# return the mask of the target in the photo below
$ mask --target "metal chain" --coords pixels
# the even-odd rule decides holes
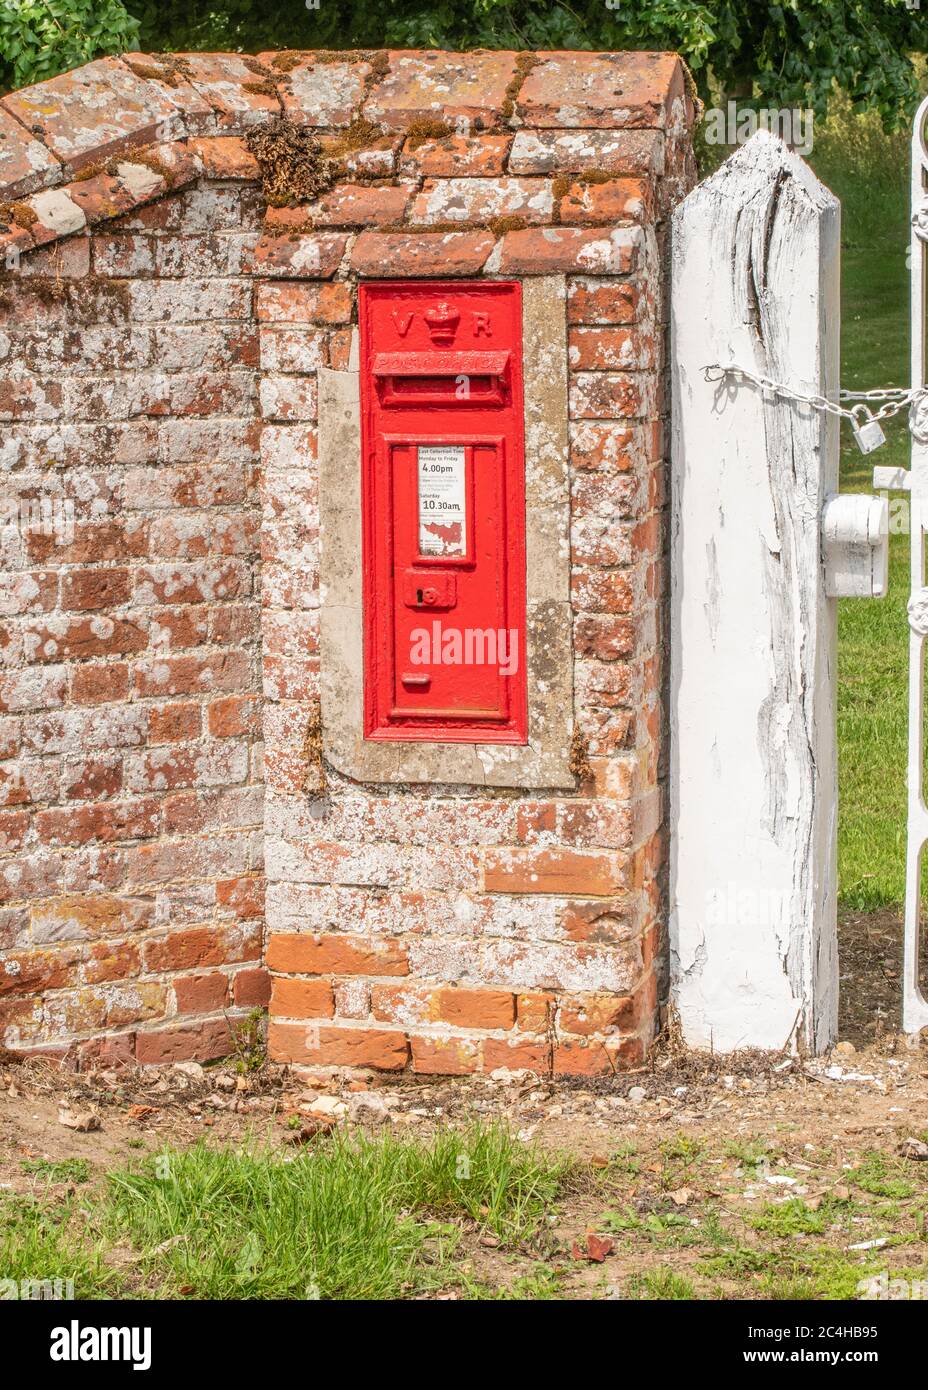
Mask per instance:
[[[859,423],[858,416],[863,415],[866,420],[879,420],[892,417],[908,407],[911,415],[910,427],[921,435],[925,427],[924,419],[916,421],[917,409],[928,396],[928,387],[912,388],[882,388],[858,392],[840,389],[839,399],[857,401],[861,403],[849,409],[822,395],[802,392],[770,378],[735,365],[724,366],[713,364],[704,369],[705,380],[712,383],[732,376],[738,376],[782,397],[810,405],[814,408],[849,420],[854,427]],[[877,410],[871,411],[864,402],[885,402]]]

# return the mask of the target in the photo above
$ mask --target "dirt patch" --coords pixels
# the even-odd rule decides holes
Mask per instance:
[[[869,1046],[896,1032],[901,1024],[901,990],[903,955],[903,919],[897,909],[871,913],[841,913],[838,926],[840,982],[839,1036],[848,1039],[858,1046]],[[921,949],[921,980],[928,980],[928,923],[923,923]]]
[[[572,1156],[572,1175],[562,1200],[533,1238],[508,1246],[471,1221],[458,1221],[460,1246],[455,1279],[431,1297],[457,1298],[487,1295],[529,1298],[856,1297],[858,1282],[884,1271],[914,1280],[928,1274],[928,1162],[907,1161],[899,1147],[910,1137],[928,1138],[928,1049],[887,1035],[880,1046],[857,1052],[847,1041],[829,1058],[811,1060],[747,1053],[724,1059],[660,1052],[649,1069],[605,1079],[553,1080],[519,1072],[460,1079],[339,1078],[269,1066],[252,1075],[239,1075],[232,1066],[127,1067],[72,1076],[41,1060],[0,1066],[0,1189],[48,1201],[67,1201],[70,1160],[85,1160],[91,1181],[168,1146],[266,1144],[284,1156],[297,1146],[325,1144],[336,1127],[357,1125],[373,1133],[393,1132],[427,1140],[440,1130],[501,1121],[524,1143]],[[63,1126],[58,1115],[64,1103],[72,1115],[93,1115],[99,1127],[83,1133]]]

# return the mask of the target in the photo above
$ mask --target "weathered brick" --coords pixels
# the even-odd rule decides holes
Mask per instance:
[[[366,118],[388,129],[406,129],[415,120],[436,119],[453,124],[463,122],[477,126],[495,125],[504,112],[510,86],[516,74],[516,54],[484,52],[465,55],[440,51],[397,52],[391,55],[388,71],[374,86],[363,107]]]
[[[591,54],[584,52],[559,52],[539,55],[539,61],[526,76],[517,97],[518,111],[525,125],[542,127],[597,128],[664,127],[672,102],[684,95],[683,66],[673,53],[622,52]]]
[[[403,220],[411,189],[403,186],[373,186],[361,184],[339,184],[324,194],[312,208],[311,215],[315,226],[380,226],[393,224]]]
[[[482,1043],[467,1037],[444,1039],[413,1036],[410,1040],[412,1071],[418,1074],[460,1075],[476,1072],[481,1069]]]
[[[486,134],[468,135],[450,134],[440,138],[408,137],[404,144],[399,166],[401,174],[413,175],[420,174],[432,177],[461,177],[496,176],[503,175],[512,138],[511,134]]]
[[[366,231],[358,237],[351,254],[352,269],[360,276],[387,278],[406,277],[458,276],[479,273],[494,248],[495,238],[491,232],[463,232],[395,233]]]
[[[184,1060],[208,1061],[227,1055],[231,1047],[231,1036],[228,1022],[224,1018],[138,1033],[136,1041],[136,1059],[139,1064],[161,1064]]]
[[[426,179],[411,209],[410,216],[414,223],[455,223],[478,225],[502,218],[513,217],[529,223],[549,223],[552,219],[554,201],[550,181],[543,179],[527,179],[496,177],[453,177],[444,179]]]
[[[235,971],[233,978],[233,999],[236,1006],[250,1008],[258,1007],[263,1008],[269,1004],[271,996],[271,977],[268,971],[261,969],[246,969]]]
[[[660,175],[664,166],[664,145],[662,132],[654,130],[624,130],[620,131],[572,130],[568,132],[521,130],[516,133],[509,159],[509,171],[515,174],[605,173],[616,175]]]
[[[545,849],[486,850],[483,863],[483,888],[489,892],[526,893],[552,893],[570,895],[609,896],[630,886],[630,867],[626,856],[619,854],[597,854],[576,851],[568,848]]]
[[[665,483],[660,316],[667,308],[654,229],[691,178],[681,129],[692,114],[673,55],[479,53],[360,56],[190,54],[179,76],[171,59],[132,54],[90,65],[0,105],[0,176],[7,200],[29,198],[36,221],[3,234],[0,254],[19,258],[0,303],[7,369],[0,387],[1,460],[19,510],[47,497],[75,510],[65,531],[22,522],[5,529],[0,580],[0,837],[0,944],[16,977],[0,1022],[17,1047],[53,1047],[75,1033],[86,1059],[210,1059],[231,1047],[224,1010],[272,1007],[271,1054],[307,1066],[362,1066],[442,1075],[503,1066],[584,1076],[639,1061],[654,1029],[663,923],[661,799]],[[353,365],[357,277],[464,277],[566,275],[569,335],[573,696],[592,767],[577,791],[489,796],[474,789],[369,787],[340,779],[317,797],[307,753],[321,669],[316,370]],[[340,165],[340,181],[311,203],[267,208],[242,132],[282,106]],[[111,112],[104,127],[86,118],[88,100]],[[386,128],[363,136],[359,115]]]
[[[260,282],[256,288],[256,316],[259,320],[273,322],[344,324],[350,322],[352,311],[352,294],[350,286],[341,282],[317,284],[298,282]]]
[[[331,233],[322,233],[291,237],[261,236],[250,257],[248,268],[258,275],[292,278],[329,279],[334,275],[341,262],[347,242],[346,236]]]
[[[319,1065],[370,1067],[391,1071],[402,1070],[407,1065],[409,1050],[406,1035],[401,1032],[363,1028],[317,1027],[291,1023],[281,1023],[271,1020],[268,1033],[268,1049],[271,1060]]]
[[[546,227],[507,231],[504,235],[498,257],[494,257],[492,268],[503,274],[544,275],[578,270],[582,273],[610,275],[630,273],[634,268],[639,247],[638,230],[625,228],[597,231],[574,227]]]
[[[267,964],[271,970],[294,973],[338,975],[359,974],[375,976],[394,976],[408,974],[408,963],[404,947],[392,942],[337,935],[315,937],[301,934],[274,934],[268,939]]]
[[[644,178],[601,178],[597,179],[581,177],[572,181],[559,202],[559,220],[566,225],[613,225],[631,222],[646,222],[652,217],[652,183]]]
[[[334,1015],[334,998],[331,983],[326,980],[315,979],[309,980],[272,976],[270,1003],[274,1016],[299,1019],[330,1018]]]
[[[178,976],[174,983],[175,999],[178,1013],[211,1013],[224,1008],[227,1004],[229,980],[227,976],[219,971],[200,974]]]

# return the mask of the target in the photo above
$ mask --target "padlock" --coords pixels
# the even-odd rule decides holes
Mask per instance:
[[[852,428],[856,442],[862,453],[866,455],[874,451],[886,442],[885,436],[878,420],[871,415],[864,406],[857,409],[864,415],[863,422],[859,421],[856,411],[852,419]]]

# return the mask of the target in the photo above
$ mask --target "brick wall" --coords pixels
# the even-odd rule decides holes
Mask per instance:
[[[0,1036],[7,1046],[158,1059],[222,1054],[235,1015],[271,994],[270,1050],[280,1061],[453,1072],[502,1066],[585,1073],[640,1059],[654,1030],[663,956],[662,612],[664,588],[664,234],[667,209],[691,183],[690,104],[680,63],[668,55],[391,54],[109,59],[0,101],[0,260],[2,535],[0,701],[4,810],[0,815]],[[311,756],[320,682],[315,370],[348,365],[360,276],[565,275],[569,339],[575,716],[589,763],[574,793],[358,784]],[[267,208],[245,135],[281,114],[316,131],[338,166],[338,179],[314,202]]]

